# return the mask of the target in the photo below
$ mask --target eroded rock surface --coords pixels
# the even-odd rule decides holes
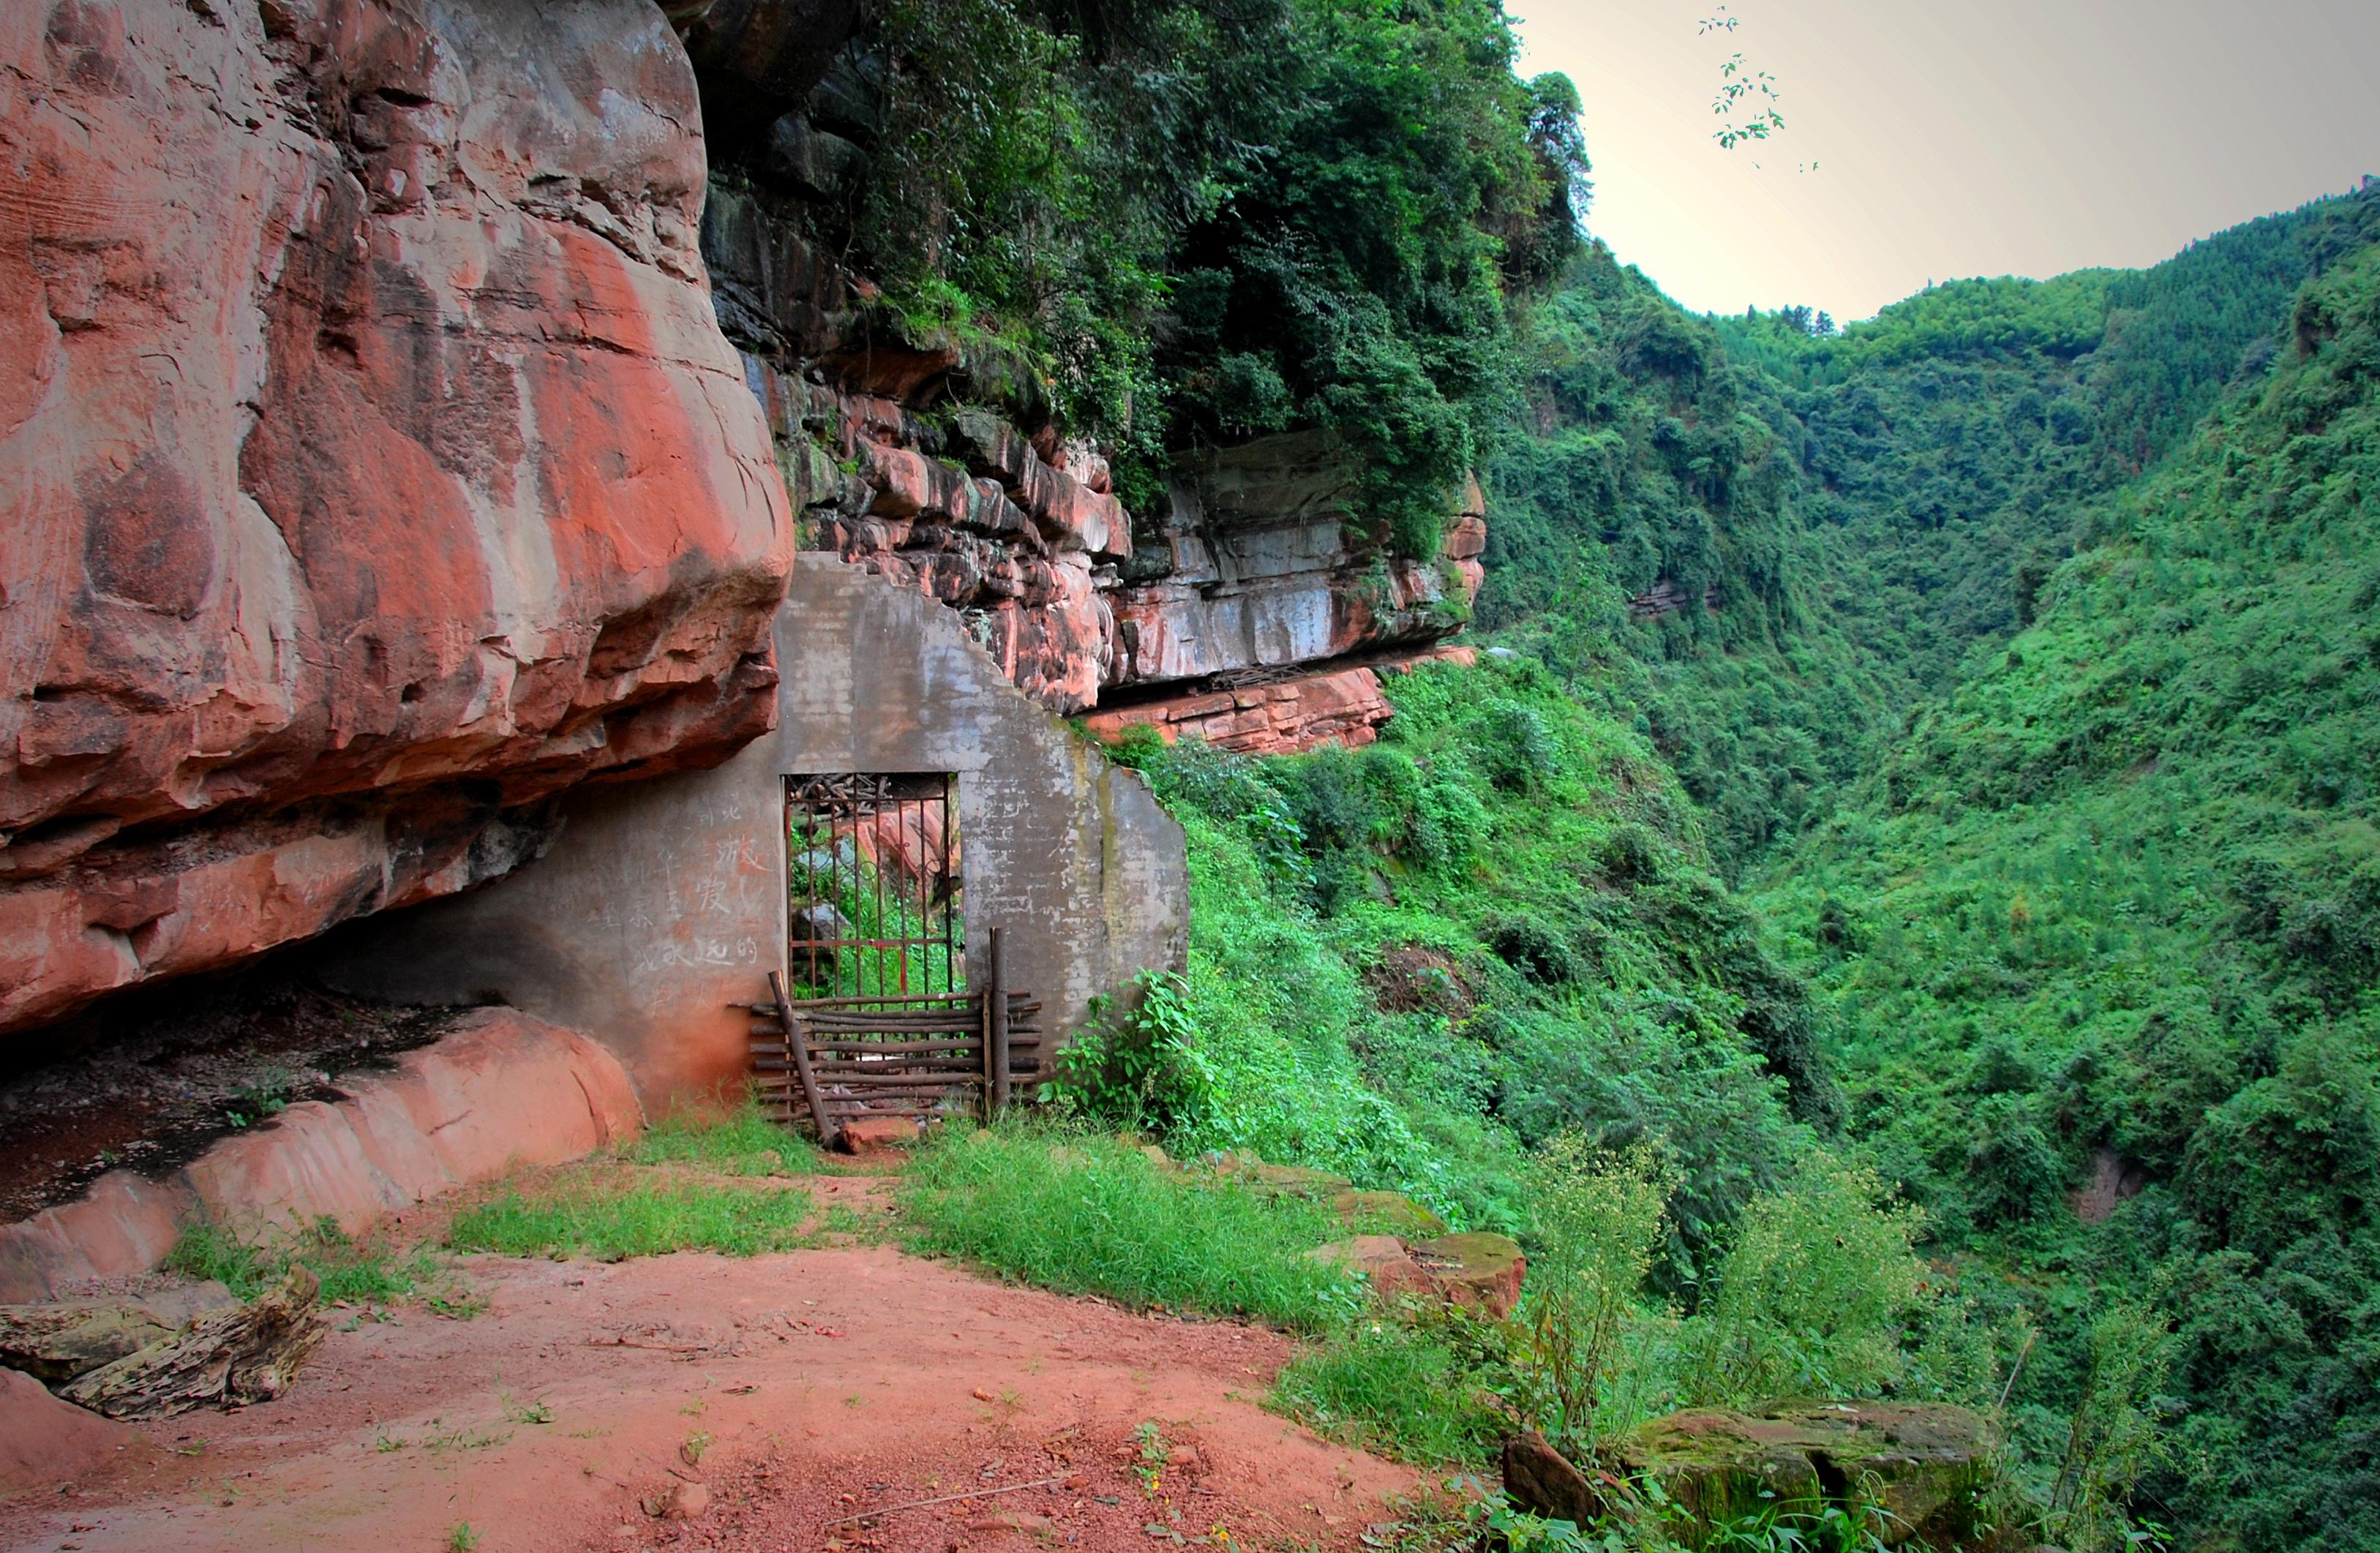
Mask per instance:
[[[1097,449],[1065,439],[1038,365],[995,339],[925,327],[897,312],[820,237],[868,178],[881,124],[881,61],[864,37],[843,45],[804,96],[771,99],[781,115],[758,128],[747,80],[716,61],[711,31],[745,12],[723,4],[690,32],[707,103],[731,103],[733,128],[715,132],[713,189],[701,237],[722,331],[745,355],[754,391],[765,401],[804,540],[953,609],[1019,687],[1066,715],[1170,688],[1200,704],[1177,715],[1128,716],[1263,753],[1367,741],[1390,710],[1371,675],[1343,673],[1350,654],[1417,649],[1459,631],[1480,583],[1486,504],[1475,481],[1450,495],[1441,552],[1418,562],[1394,558],[1354,513],[1355,467],[1327,433],[1291,433],[1179,459],[1168,490],[1127,513]],[[817,12],[812,40],[840,39],[831,0],[760,0],[750,15],[766,20],[799,6]],[[1312,669],[1321,679],[1250,697],[1245,675],[1298,676]]]
[[[1355,748],[1373,743],[1393,712],[1382,688],[1381,673],[1405,673],[1420,663],[1440,660],[1468,665],[1476,660],[1473,649],[1448,644],[1414,655],[1376,662],[1222,677],[1238,681],[1100,709],[1084,721],[1091,733],[1112,741],[1135,725],[1151,726],[1168,744],[1188,735],[1232,752],[1262,756],[1305,751],[1327,743]]]
[[[221,964],[356,915],[457,890],[535,855],[547,832],[536,802],[568,783],[721,758],[767,724],[770,626],[794,540],[764,419],[712,319],[698,242],[706,172],[693,73],[661,12],[643,0],[30,0],[0,12],[0,1031],[51,1020],[113,987]]]
[[[1965,1409],[1941,1403],[1788,1401],[1744,1412],[1707,1409],[1682,1411],[1645,1425],[1623,1441],[1617,1457],[1626,1474],[1656,1477],[1674,1501],[1709,1528],[1776,1511],[1809,1517],[1829,1503],[1864,1514],[1867,1531],[1885,1546],[1949,1549],[1972,1538],[1998,1439],[1987,1421]]]
[[[1354,540],[1354,469],[1324,432],[1274,436],[1213,453],[1184,468],[1161,527],[1162,549],[1145,579],[1118,588],[1115,598],[1121,653],[1113,679],[1123,685],[1184,680],[1237,670],[1309,663],[1371,648],[1430,643],[1454,634],[1467,618],[1485,537],[1484,499],[1475,482],[1451,499],[1442,555],[1424,563],[1391,558],[1381,546]]]
[[[521,1166],[555,1163],[634,1139],[644,1115],[626,1071],[609,1050],[588,1036],[501,1007],[469,1012],[437,1043],[405,1053],[388,1074],[344,1080],[345,1098],[294,1103],[260,1125],[227,1135],[178,1171],[158,1180],[126,1168],[111,1171],[77,1200],[0,1228],[0,1303],[49,1300],[83,1280],[147,1273],[162,1264],[183,1227],[196,1219],[234,1227],[240,1234],[295,1232],[327,1221],[354,1233],[383,1216]]]

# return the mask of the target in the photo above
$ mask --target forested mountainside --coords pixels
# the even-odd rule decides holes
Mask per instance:
[[[2264,370],[2295,288],[2358,241],[2350,213],[2334,200],[2241,224],[2145,272],[2090,272],[2047,281],[1960,281],[1935,287],[1840,334],[1814,334],[1808,309],[1705,321],[1688,316],[1599,249],[1583,257],[1565,287],[1530,316],[1537,362],[1531,431],[1499,463],[1481,622],[1522,632],[1590,695],[1609,687],[1636,713],[1713,820],[1713,844],[1730,873],[1776,839],[1797,832],[1900,732],[1906,709],[1952,684],[1966,652],[2027,624],[2041,581],[2069,550],[2091,504],[2167,454],[2228,386]]]
[[[2380,1540],[2380,1239],[2373,1196],[2380,1179],[2380,249],[2365,246],[2304,287],[2277,334],[2277,357],[2163,467],[2091,510],[2074,554],[2042,583],[2032,625],[1977,659],[1947,699],[1926,708],[1828,824],[1767,866],[1761,900],[1840,1022],[1837,1071],[1851,1095],[1850,1132],[1935,1219],[1937,1237],[2070,1317],[2045,1354],[2045,1380],[2080,1373],[2082,1351],[2060,1344],[2095,1297],[2143,1299],[2176,1324],[2168,1377],[2175,1448],[2151,1482],[2176,1521],[2265,1547],[2368,1547]]]
[[[2372,827],[2380,748],[2380,638],[2374,638],[2380,191],[2364,191],[2221,233],[2150,272],[1942,285],[1835,337],[1813,336],[1799,318],[1686,319],[1640,278],[1591,255],[1536,321],[1547,357],[1535,431],[1501,466],[1481,615],[1556,670],[1574,698],[1638,722],[1701,806],[1721,858],[1755,881],[1753,904],[1814,988],[1852,1147],[1930,1218],[1934,1252],[1971,1266],[1970,1292],[2041,1320],[2043,1340],[2010,1394],[2022,1426],[2048,1442],[2113,1344],[2109,1308],[2174,1326],[2140,1392],[2158,1392],[2172,1434],[2143,1481],[2160,1521],[2247,1547],[2363,1547],[2380,1535],[2380,1383],[2372,1327],[2380,1256],[2368,1206],[2380,1175],[2374,1060],[2380,1052],[2380,854]]]

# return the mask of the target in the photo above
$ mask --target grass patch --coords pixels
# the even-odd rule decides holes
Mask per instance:
[[[1447,1336],[1424,1327],[1381,1318],[1355,1322],[1301,1350],[1281,1374],[1268,1405],[1330,1439],[1415,1464],[1485,1467],[1508,1427],[1481,1391],[1483,1378]]]
[[[164,1269],[195,1279],[221,1281],[242,1300],[249,1300],[281,1281],[294,1267],[304,1266],[321,1282],[321,1297],[324,1303],[386,1304],[413,1296],[422,1283],[437,1279],[440,1270],[425,1248],[400,1255],[358,1244],[326,1216],[294,1236],[244,1235],[220,1225],[194,1224],[185,1229],[164,1260]]]
[[[710,1250],[740,1256],[796,1249],[817,1243],[810,1222],[819,1216],[808,1193],[685,1183],[653,1187],[638,1182],[584,1177],[561,1183],[532,1196],[514,1191],[457,1215],[446,1240],[454,1250],[492,1252],[514,1256],[578,1255],[609,1261],[688,1250]]]
[[[1344,1232],[1326,1207],[1300,1200],[1263,1198],[1232,1183],[1163,1171],[1137,1149],[1110,1137],[1068,1135],[1017,1123],[975,1133],[948,1128],[918,1153],[903,1179],[900,1201],[913,1249],[962,1256],[1011,1279],[1062,1292],[1101,1294],[1127,1304],[1218,1316],[1250,1315],[1297,1331],[1319,1331],[1346,1318],[1362,1302],[1361,1280],[1306,1254]]]
[[[765,1117],[748,1095],[738,1108],[723,1116],[687,1110],[675,1111],[654,1122],[640,1140],[624,1150],[623,1159],[638,1165],[681,1164],[727,1175],[774,1176],[818,1173],[820,1162],[816,1149],[808,1141]]]

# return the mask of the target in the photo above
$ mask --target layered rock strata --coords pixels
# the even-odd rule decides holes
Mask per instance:
[[[1354,468],[1324,432],[1281,435],[1211,453],[1182,467],[1151,557],[1114,596],[1121,655],[1112,680],[1125,686],[1177,681],[1245,669],[1283,667],[1337,658],[1361,649],[1433,641],[1452,635],[1467,620],[1485,538],[1484,501],[1475,481],[1452,503],[1441,555],[1425,563],[1395,558],[1378,544],[1355,541]]]
[[[1050,448],[1048,458],[1005,419],[976,410],[927,421],[884,395],[837,390],[747,358],[747,372],[776,431],[785,478],[809,548],[834,552],[904,589],[924,593],[964,615],[968,630],[1019,687],[1053,710],[1069,714],[1094,704],[1115,662],[1115,623],[1100,589],[1113,579],[1112,562],[1131,552],[1131,519],[1109,489],[1104,465],[1085,451]]]
[[[1169,744],[1187,735],[1235,753],[1258,756],[1293,753],[1333,743],[1354,749],[1372,743],[1392,713],[1379,677],[1382,673],[1404,673],[1423,662],[1443,661],[1469,665],[1476,656],[1470,648],[1447,644],[1415,654],[1201,689],[1099,710],[1084,720],[1088,731],[1112,742],[1138,724],[1151,727]]]
[[[662,15],[643,0],[30,0],[0,16],[0,1031],[53,1019],[112,987],[223,963],[361,913],[457,890],[535,855],[538,801],[572,782],[718,759],[767,724],[770,623],[791,559],[792,528],[765,421],[712,318],[698,238],[706,173],[694,76]]]

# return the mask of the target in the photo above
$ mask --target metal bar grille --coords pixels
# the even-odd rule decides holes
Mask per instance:
[[[953,776],[938,773],[832,773],[786,778],[789,1001],[886,1001],[958,994],[965,989],[965,952]]]

